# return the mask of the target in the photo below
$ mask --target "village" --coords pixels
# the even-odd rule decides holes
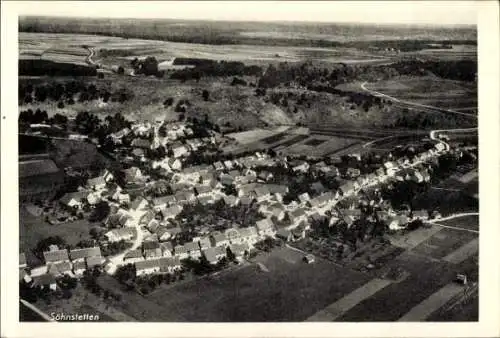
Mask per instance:
[[[197,138],[189,124],[179,122],[136,123],[109,136],[118,160],[124,167],[119,171],[104,169],[98,176],[90,178],[74,192],[67,192],[57,200],[40,207],[38,212],[53,226],[64,227],[64,223],[75,219],[92,218],[103,224],[98,231],[93,231],[93,239],[77,248],[67,248],[52,244],[45,246],[42,266],[28,266],[23,252],[20,258],[20,278],[34,287],[57,289],[56,279],[66,275],[80,279],[87,270],[101,269],[112,276],[119,270],[132,267],[136,277],[161,274],[172,274],[184,270],[194,262],[211,266],[227,266],[220,261],[243,262],[264,247],[267,251],[275,242],[290,243],[304,239],[319,224],[326,224],[328,228],[355,229],[360,220],[371,222],[372,227],[382,224],[382,233],[405,230],[411,222],[440,218],[439,210],[417,210],[394,208],[383,192],[386,188],[405,183],[417,185],[428,183],[442,155],[460,157],[469,150],[453,148],[443,139],[431,140],[383,154],[350,154],[341,158],[318,158],[281,156],[271,151],[255,152],[238,157],[226,156],[215,162],[192,165],[194,159],[210,150],[216,153],[221,145],[219,135],[211,130],[205,130],[204,137]],[[306,262],[314,262],[314,255],[305,255]]]

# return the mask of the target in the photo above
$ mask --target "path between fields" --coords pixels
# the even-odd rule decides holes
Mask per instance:
[[[397,321],[420,321],[424,320],[437,310],[443,306],[455,297],[462,293],[466,290],[463,286],[453,282],[446,285],[437,291],[420,303],[414,307]]]
[[[433,106],[421,104],[413,102],[398,99],[389,95],[370,89],[366,87],[367,81],[365,81],[359,86],[365,91],[366,91],[375,96],[381,96],[386,98],[394,102],[402,103],[408,105],[412,106],[432,109],[443,112],[447,112],[476,118],[479,116],[476,114],[465,113],[454,110],[441,108]]]
[[[430,223],[444,228],[448,228],[456,230],[469,232],[479,234],[479,231],[477,230],[470,229],[451,226],[440,224],[438,222],[454,219],[463,217],[474,216],[479,216],[479,213],[475,212],[470,212],[472,213],[460,213],[452,215],[438,219],[428,221],[427,223]]]
[[[375,278],[328,306],[317,312],[305,321],[321,321],[325,322],[334,321],[348,311],[364,300],[370,297],[379,291],[391,284],[393,282],[383,279]]]

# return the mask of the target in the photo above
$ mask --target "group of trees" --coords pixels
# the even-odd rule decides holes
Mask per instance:
[[[134,70],[134,74],[138,75],[141,74],[148,76],[152,75],[160,78],[164,76],[164,72],[159,70],[158,66],[159,64],[156,58],[152,56],[147,56],[146,58],[142,59],[135,58],[131,61],[131,65]]]
[[[19,87],[18,98],[20,104],[27,103],[53,101],[58,102],[58,108],[62,109],[66,105],[73,105],[76,101],[81,102],[91,101],[100,99],[104,102],[118,102],[122,103],[132,98],[132,92],[124,88],[120,89],[113,93],[108,88],[99,88],[93,83],[87,85],[85,82],[73,80],[65,82],[56,82],[42,83],[35,86],[32,83],[20,82]]]
[[[240,76],[260,76],[262,73],[262,68],[256,65],[246,66],[243,62],[235,61],[227,61],[203,60],[203,62],[199,62],[192,68],[186,68],[178,70],[172,73],[170,77],[171,79],[175,79],[183,81],[192,80],[199,80],[203,77],[217,77]],[[177,58],[173,63],[177,62]]]
[[[421,76],[429,73],[429,72],[446,79],[458,80],[471,82],[475,80],[477,71],[477,62],[471,60],[449,61],[447,60],[433,61],[404,60],[399,62],[387,65],[376,65],[340,64],[327,67],[323,67],[315,65],[311,62],[306,62],[299,64],[293,64],[284,62],[277,65],[270,64],[258,82],[258,87],[263,88],[272,88],[280,86],[290,87],[299,86],[306,88],[314,88],[318,91],[328,91],[333,93],[337,93],[334,89],[337,85],[354,81],[372,81],[390,78],[396,76],[406,75]]]

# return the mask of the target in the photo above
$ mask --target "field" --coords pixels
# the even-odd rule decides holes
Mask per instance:
[[[142,321],[215,321],[226,322],[230,321],[243,322],[270,321],[302,321],[341,297],[367,282],[370,278],[364,274],[341,268],[320,259],[312,264],[305,264],[302,260],[303,254],[284,248],[275,250],[268,255],[257,256],[257,261],[265,265],[269,272],[262,271],[254,264],[237,268],[197,281],[182,283],[172,287],[162,287],[144,298],[135,294],[124,294],[124,303],[120,306],[121,310]]]
[[[477,238],[477,234],[468,232],[445,228],[444,228],[411,250],[413,252],[427,256],[436,259],[443,259],[471,241]]]
[[[32,260],[37,264],[37,259],[31,254],[30,250],[33,249],[40,240],[50,236],[59,236],[65,240],[69,244],[74,245],[83,240],[90,239],[89,231],[92,226],[87,220],[80,220],[57,225],[51,225],[45,222],[42,217],[35,217],[29,214],[22,206],[20,209],[20,251],[25,252],[27,256],[28,261]]]
[[[464,110],[477,110],[477,87],[474,83],[470,84],[458,81],[441,79],[434,76],[427,76],[416,78],[404,78],[378,82],[367,84],[367,88],[405,101],[432,106],[445,109],[462,109],[461,112],[468,112]]]
[[[27,57],[45,57],[46,52],[48,58],[62,58],[77,62],[84,62],[87,54],[82,54],[86,51],[81,46],[93,47],[97,53],[93,60],[106,65],[119,64],[127,64],[135,57],[155,56],[160,62],[178,57],[212,59],[216,60],[241,61],[250,64],[266,64],[278,62],[295,62],[306,59],[329,62],[356,63],[363,63],[370,62],[374,63],[387,62],[389,58],[381,56],[376,56],[357,50],[346,48],[333,48],[278,46],[258,46],[250,44],[226,45],[222,44],[215,46],[206,44],[136,39],[132,38],[126,39],[118,37],[76,34],[37,33],[19,32],[19,39],[20,55]],[[51,52],[56,45],[63,53]]]
[[[410,253],[404,253],[389,265],[400,267],[411,274],[409,277],[398,283],[394,283],[386,287],[375,294],[371,297],[361,302],[338,319],[338,321],[392,321],[397,320],[440,288],[449,283],[454,277],[455,270],[446,263],[438,262],[431,263],[428,261]]]

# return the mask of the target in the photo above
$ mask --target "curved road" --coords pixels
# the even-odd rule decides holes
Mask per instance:
[[[383,97],[397,103],[401,103],[406,105],[413,106],[420,108],[426,108],[435,110],[439,112],[445,112],[452,113],[465,116],[478,118],[478,114],[473,114],[460,112],[455,110],[441,108],[417,103],[404,100],[401,100],[386,94],[370,89],[366,87],[367,80],[360,85],[361,89],[368,92],[373,95],[379,97]]]
[[[121,253],[116,255],[109,258],[108,258],[111,263],[108,267],[107,271],[109,275],[110,274],[114,274],[118,266],[123,264],[123,259],[125,255],[129,252],[138,248],[142,245],[143,239],[143,233],[140,225],[138,219],[135,226],[137,233],[137,235],[132,246]]]

